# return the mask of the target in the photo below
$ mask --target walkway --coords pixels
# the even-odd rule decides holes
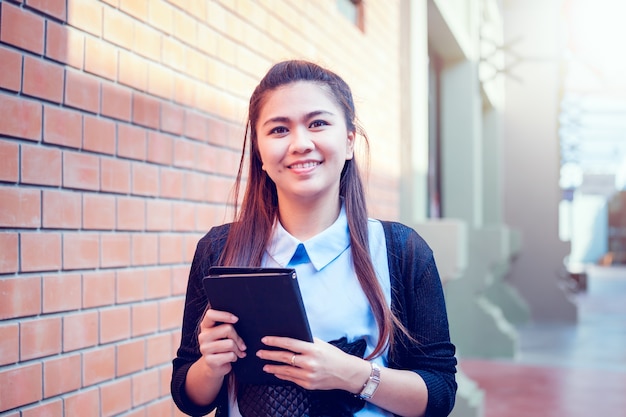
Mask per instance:
[[[530,325],[520,328],[520,352],[515,360],[461,360],[461,369],[485,391],[485,417],[526,417],[530,416],[551,417],[626,417],[626,267],[593,267],[589,270],[588,290],[574,298],[579,305],[579,321],[577,325]]]

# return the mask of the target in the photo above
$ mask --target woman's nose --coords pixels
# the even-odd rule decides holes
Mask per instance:
[[[299,127],[292,130],[291,137],[290,147],[290,151],[296,153],[300,153],[307,152],[313,149],[314,145],[311,137],[311,133],[304,127]]]

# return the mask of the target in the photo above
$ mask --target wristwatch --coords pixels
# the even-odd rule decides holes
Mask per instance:
[[[377,389],[380,382],[380,370],[379,366],[375,363],[371,362],[371,372],[368,380],[364,383],[363,388],[359,395],[361,398],[366,400],[372,398],[372,397]]]

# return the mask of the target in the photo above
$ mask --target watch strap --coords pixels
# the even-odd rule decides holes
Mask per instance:
[[[362,399],[369,399],[373,396],[377,389],[380,382],[380,369],[378,365],[374,362],[370,362],[371,367],[371,371],[370,375],[368,379],[364,384],[362,389],[359,395]]]

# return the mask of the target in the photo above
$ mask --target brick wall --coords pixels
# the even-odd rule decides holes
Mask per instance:
[[[338,13],[334,0],[106,0],[4,0],[0,4],[0,414],[4,416],[66,415],[71,416],[177,416],[169,396],[170,364],[177,346],[188,270],[197,239],[213,225],[229,220],[227,202],[239,157],[247,99],[262,74],[277,60],[295,57],[313,59],[339,72],[352,85],[363,125],[369,133],[372,149],[369,195],[373,216],[395,218],[398,212],[399,110],[398,1],[366,1],[364,34]]]

